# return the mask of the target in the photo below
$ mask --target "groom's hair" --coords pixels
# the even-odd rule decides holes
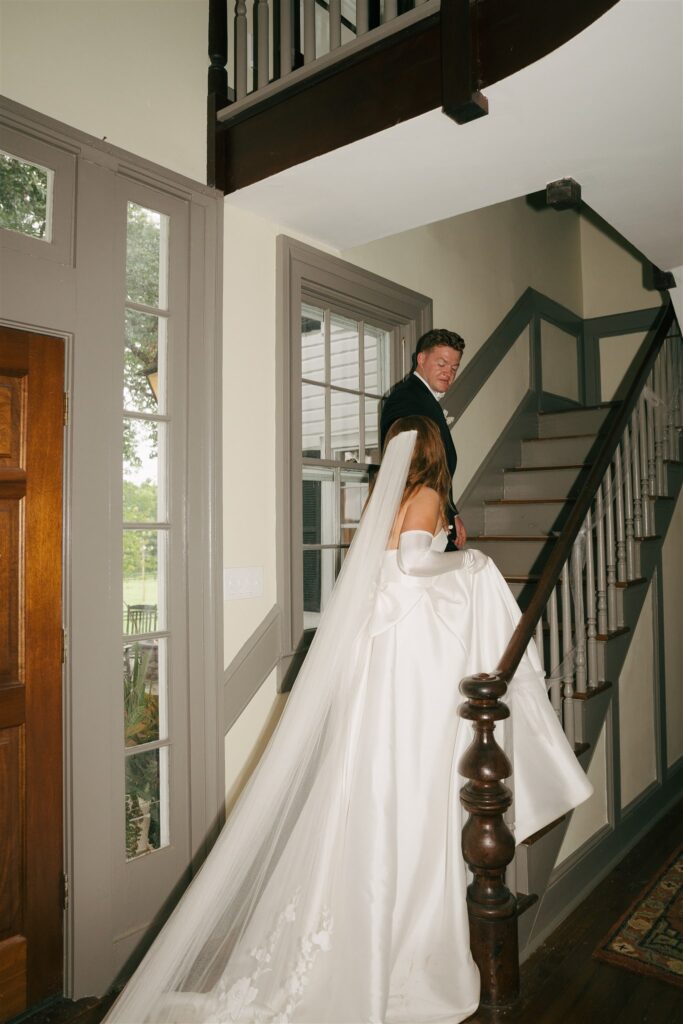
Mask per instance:
[[[417,343],[415,351],[412,357],[412,363],[411,372],[414,372],[417,367],[417,358],[418,354],[433,348],[441,346],[447,346],[457,351],[463,353],[465,346],[465,341],[461,336],[454,332],[444,329],[432,329],[421,336]]]

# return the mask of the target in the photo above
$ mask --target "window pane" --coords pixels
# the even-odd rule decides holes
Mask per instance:
[[[325,382],[325,356],[324,315],[323,311],[303,302],[301,312],[301,376],[308,379]]]
[[[368,479],[367,474],[342,472],[341,477],[340,500],[340,543],[348,546],[352,540],[368,495]]]
[[[364,400],[365,410],[365,449],[366,461],[368,458],[373,462],[379,463],[379,416],[380,400],[373,398],[367,398]]]
[[[123,530],[123,631],[127,636],[165,630],[165,590],[167,535],[166,531],[142,530]]]
[[[127,216],[127,249],[126,266],[127,296],[129,301],[164,309],[167,305],[168,216],[129,202]]]
[[[161,413],[165,412],[165,353],[166,319],[133,310],[127,310],[125,329],[124,398],[124,407],[129,410],[138,412]]]
[[[163,452],[165,446],[166,424],[135,419],[124,419],[123,500],[123,517],[125,522],[162,522],[166,520],[166,495]]]
[[[0,227],[49,242],[51,242],[52,198],[54,171],[25,161],[0,151]]]
[[[150,639],[124,645],[123,671],[124,687],[124,724],[125,746],[132,746],[156,741],[166,736],[166,639]],[[146,622],[142,621],[138,625],[144,626]],[[144,632],[144,628],[133,631]]]
[[[316,385],[302,384],[302,453],[304,457],[320,458],[325,456],[325,389]]]
[[[331,458],[342,461],[360,461],[359,395],[331,390]]]
[[[126,759],[126,781],[125,800],[126,822],[126,856],[127,860],[149,853],[168,844],[168,752],[166,748],[129,755]]]
[[[360,390],[359,375],[359,340],[357,323],[337,315],[333,314],[330,319],[330,384],[351,389]]]
[[[336,532],[334,475],[332,471],[314,470],[304,467],[302,485],[302,500],[303,544],[335,544],[339,541]]]
[[[365,391],[378,395],[383,395],[388,389],[390,385],[390,333],[365,323],[364,328],[364,347]]]
[[[336,575],[339,551],[338,547],[319,550],[304,550],[303,555],[304,623],[304,628],[312,628],[317,626],[332,589]]]

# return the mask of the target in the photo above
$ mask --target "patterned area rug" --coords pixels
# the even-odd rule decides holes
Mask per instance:
[[[593,955],[612,964],[639,973],[649,975],[683,988],[683,846],[681,846],[595,950]]]

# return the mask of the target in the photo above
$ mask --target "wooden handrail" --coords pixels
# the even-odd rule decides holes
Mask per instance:
[[[517,898],[507,889],[506,870],[514,855],[514,840],[503,817],[510,802],[510,792],[502,783],[512,770],[496,740],[495,725],[510,713],[502,700],[561,575],[563,580],[562,608],[566,617],[564,637],[568,643],[571,631],[567,565],[575,541],[589,514],[596,494],[600,500],[602,482],[675,317],[670,300],[657,314],[646,341],[646,351],[627,373],[624,400],[610,413],[606,434],[567,522],[555,544],[529,604],[519,622],[495,671],[467,677],[459,683],[464,699],[458,713],[473,724],[473,740],[458,765],[460,773],[468,780],[460,793],[461,802],[469,817],[462,835],[462,852],[474,879],[466,891],[472,955],[481,973],[481,1004],[496,1007],[514,1003],[519,993]],[[573,718],[568,718],[567,738],[573,743]]]
[[[650,332],[653,337],[646,354],[628,389],[620,407],[616,408],[613,421],[582,488],[574,503],[573,509],[552,550],[527,608],[523,614],[502,656],[495,673],[507,683],[511,680],[524,654],[552,591],[556,585],[563,565],[569,556],[573,543],[583,524],[597,490],[611,461],[629,418],[674,318],[673,306],[670,300],[659,312]]]

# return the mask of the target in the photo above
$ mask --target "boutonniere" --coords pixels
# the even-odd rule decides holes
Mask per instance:
[[[450,428],[454,425],[455,421],[455,416],[449,413],[448,411],[444,410],[444,414],[448,427]]]

